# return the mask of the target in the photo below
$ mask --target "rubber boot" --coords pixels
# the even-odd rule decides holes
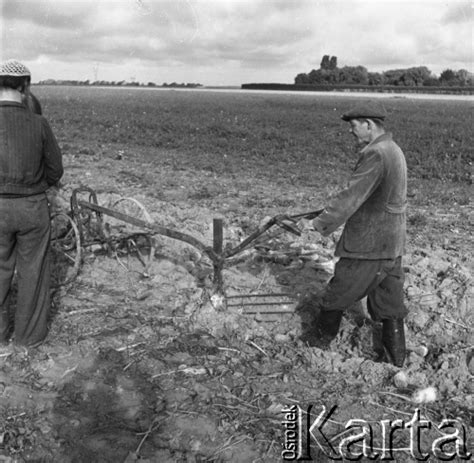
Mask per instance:
[[[318,328],[322,335],[326,336],[331,338],[331,340],[335,338],[338,333],[340,326],[343,312],[338,310],[330,311],[326,311],[322,310],[319,316]]]
[[[382,321],[382,341],[384,349],[390,363],[391,363],[398,367],[402,367],[404,363],[406,355],[406,351],[404,327],[404,319],[386,319]]]
[[[313,347],[318,347],[321,349],[327,349],[332,340],[336,337],[341,323],[343,312],[341,311],[327,311],[321,310],[313,332],[313,335],[307,340],[309,345]]]

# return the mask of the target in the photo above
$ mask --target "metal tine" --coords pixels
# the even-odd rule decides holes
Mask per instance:
[[[226,299],[235,298],[240,298],[261,297],[285,297],[283,296],[291,297],[291,293],[259,293],[255,294],[248,294],[234,295],[230,295],[226,296],[228,298]]]
[[[271,302],[252,302],[236,304],[229,304],[226,306],[231,307],[252,306],[262,306],[283,305],[288,305],[289,303],[293,303],[293,301],[273,301]]]
[[[295,308],[293,307],[274,306],[265,309],[263,308],[255,308],[249,307],[243,309],[243,314],[247,315],[254,314],[266,315],[277,314],[290,314],[295,313]]]
[[[227,296],[232,302],[227,305],[227,307],[239,307],[243,308],[245,314],[260,313],[293,313],[296,305],[295,300],[287,293],[260,293],[256,294],[247,294]],[[284,298],[284,300],[275,300],[275,298]],[[269,300],[261,300],[265,298]]]

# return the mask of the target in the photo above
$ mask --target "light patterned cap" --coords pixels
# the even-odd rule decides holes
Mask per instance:
[[[31,77],[31,73],[27,67],[18,61],[13,59],[10,59],[0,64],[0,75],[5,76],[24,77],[26,76]]]

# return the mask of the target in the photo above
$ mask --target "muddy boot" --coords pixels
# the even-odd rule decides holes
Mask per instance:
[[[383,319],[382,334],[382,341],[385,353],[388,358],[388,361],[398,367],[402,367],[405,359],[406,353],[404,326],[404,319]]]
[[[339,330],[342,318],[342,311],[326,311],[322,310],[314,326],[313,331],[306,341],[310,346],[322,349],[327,349],[332,340],[335,338]]]

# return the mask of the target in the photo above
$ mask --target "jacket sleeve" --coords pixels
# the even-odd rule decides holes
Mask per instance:
[[[313,221],[313,225],[316,230],[324,236],[326,236],[333,232],[350,218],[376,189],[380,184],[383,174],[383,162],[379,153],[373,151],[363,155],[349,180],[347,187],[338,193],[336,197],[326,206],[324,212]]]
[[[62,155],[56,139],[49,124],[45,118],[42,118],[43,138],[43,148],[44,170],[44,176],[46,181],[49,186],[56,184],[61,178],[63,174]]]

